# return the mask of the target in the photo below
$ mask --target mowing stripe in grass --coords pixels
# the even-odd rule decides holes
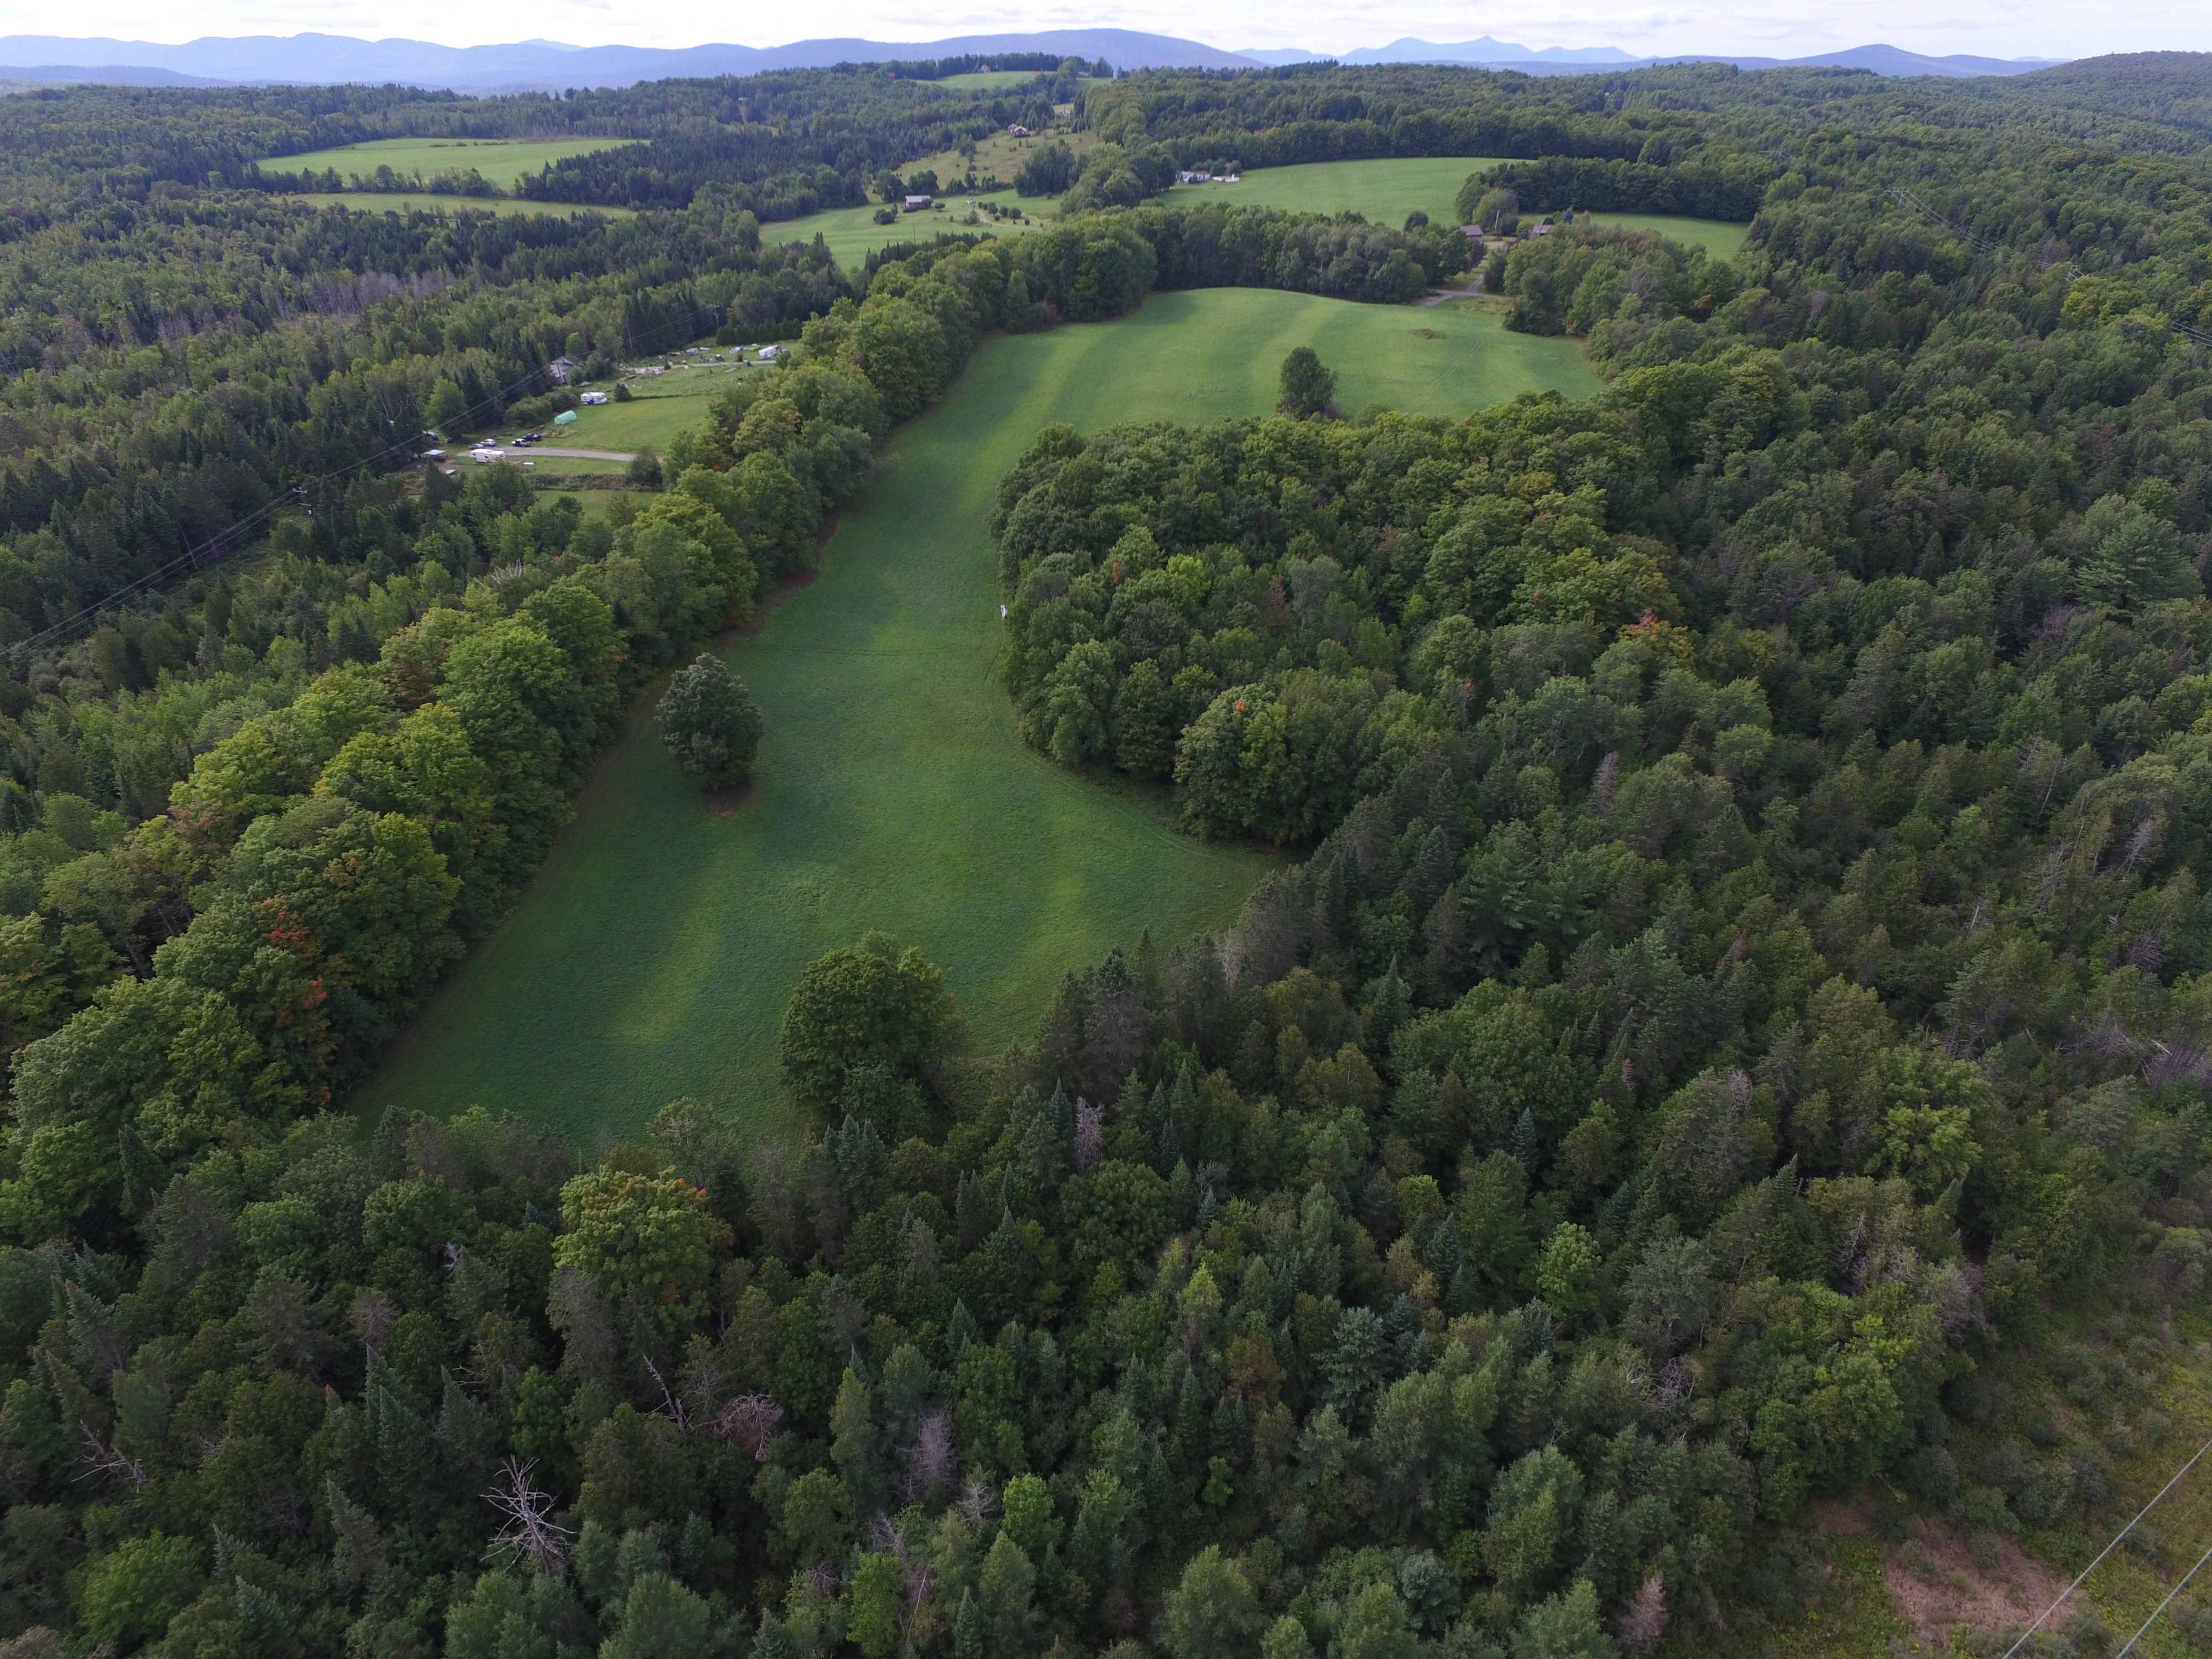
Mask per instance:
[[[945,969],[981,1054],[1028,1036],[1062,973],[1149,929],[1166,941],[1227,924],[1270,860],[1259,851],[1206,846],[1162,825],[1163,802],[1076,777],[1024,746],[993,669],[1002,627],[984,526],[997,481],[1048,422],[1066,419],[1086,429],[1130,419],[1200,420],[1268,408],[1280,359],[1293,344],[1310,343],[1335,368],[1347,409],[1381,400],[1449,413],[1547,387],[1584,394],[1595,382],[1571,343],[1504,334],[1494,316],[1344,303],[1270,291],[1218,290],[1160,295],[1119,322],[988,342],[959,386],[897,436],[825,550],[821,574],[728,653],[768,723],[755,794],[732,817],[710,817],[641,718],[586,791],[576,821],[506,924],[466,963],[357,1099],[368,1110],[393,1103],[446,1115],[477,1102],[560,1128],[588,1145],[596,1129],[629,1133],[667,1099],[690,1093],[761,1125],[779,1109],[775,1035],[790,986],[807,960],[878,927],[919,945]]]

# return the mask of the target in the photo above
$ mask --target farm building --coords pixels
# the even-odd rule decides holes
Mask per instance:
[[[570,376],[581,365],[566,355],[556,358],[547,367],[547,373],[550,378],[557,384],[566,384]]]
[[[929,195],[908,194],[903,198],[903,211],[909,212],[925,210],[932,205],[933,198]]]
[[[1007,135],[1013,137],[1025,137],[1032,136],[1030,130],[1019,124],[1012,124],[1006,129]]]

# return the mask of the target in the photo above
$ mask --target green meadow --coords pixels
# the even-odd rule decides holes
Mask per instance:
[[[442,171],[465,172],[473,167],[497,188],[511,191],[520,179],[538,173],[544,167],[566,157],[624,147],[635,140],[580,137],[559,140],[510,140],[439,137],[376,140],[299,155],[264,158],[264,172],[322,172],[334,167],[349,182],[354,174],[372,175],[380,165],[388,165],[401,176],[420,173],[425,180]]]
[[[620,207],[550,203],[503,197],[472,198],[410,191],[406,192],[319,192],[289,195],[273,199],[319,208],[336,207],[360,212],[455,212],[471,211],[532,216],[564,216],[589,212],[613,217],[631,217],[634,210]]]
[[[929,242],[940,234],[1018,234],[1029,226],[978,216],[976,223],[966,222],[969,213],[966,192],[940,191],[938,208],[925,212],[902,213],[890,225],[874,222],[878,204],[825,210],[793,220],[767,222],[761,227],[763,244],[772,246],[812,240],[818,233],[842,268],[858,275],[867,253],[898,242]],[[1056,210],[1058,198],[1018,198],[1009,188],[975,198],[994,200],[1005,207],[1018,208],[1033,220],[1049,217]]]
[[[1334,161],[1267,168],[1244,173],[1237,184],[1176,185],[1162,198],[1170,205],[1183,206],[1214,200],[1267,206],[1287,211],[1329,214],[1354,210],[1373,222],[1398,226],[1417,209],[1438,223],[1455,222],[1454,200],[1469,174],[1498,164],[1497,158],[1437,158],[1431,157]]]
[[[942,77],[933,84],[941,87],[975,91],[1000,90],[1031,82],[1038,78],[1039,70],[983,70]],[[1079,80],[1079,85],[1087,86],[1092,82],[1086,77]]]
[[[540,422],[548,446],[629,452],[647,447],[663,451],[678,433],[704,420],[711,398],[730,386],[732,376],[761,372],[757,368],[718,367],[674,369],[659,377],[641,376],[626,382],[632,394],[630,401],[581,407],[575,423],[560,428]],[[499,438],[516,436],[520,428],[512,421],[479,434]],[[586,465],[585,470],[606,470],[604,466]]]
[[[692,1094],[760,1127],[777,1118],[776,1035],[790,986],[806,961],[878,927],[920,946],[943,967],[964,1014],[974,1053],[987,1056],[1029,1034],[1064,971],[1150,931],[1165,941],[1227,925],[1271,857],[1195,842],[1167,827],[1163,800],[1127,795],[1070,774],[1024,747],[993,669],[1001,625],[985,522],[998,479],[1048,422],[1094,428],[1131,419],[1196,421],[1270,408],[1284,354],[1308,343],[1340,372],[1340,402],[1455,414],[1529,391],[1588,395],[1597,382],[1571,342],[1504,334],[1496,316],[1451,310],[1367,307],[1273,291],[1231,289],[1159,295],[1122,320],[989,341],[948,395],[898,434],[823,550],[818,580],[789,595],[726,653],[767,719],[758,779],[749,799],[727,816],[712,816],[663,752],[641,702],[628,738],[604,759],[552,858],[501,928],[458,972],[356,1100],[449,1114],[477,1103],[562,1129],[588,1146],[595,1131],[629,1133],[669,1098]]]
[[[1676,216],[1593,212],[1584,216],[1597,224],[1650,231],[1688,246],[1702,247],[1713,259],[1731,259],[1743,245],[1750,227],[1747,224]]]

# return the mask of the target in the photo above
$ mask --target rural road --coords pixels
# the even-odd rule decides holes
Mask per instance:
[[[635,459],[633,453],[592,449],[558,447],[542,445],[532,445],[520,448],[495,446],[487,447],[494,455],[503,458],[524,458],[539,456],[568,459],[588,459],[627,464]]]

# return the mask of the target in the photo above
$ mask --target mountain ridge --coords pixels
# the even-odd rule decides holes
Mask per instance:
[[[398,83],[479,93],[632,84],[647,80],[757,74],[778,70],[1022,52],[1053,52],[1126,70],[1146,68],[1240,69],[1325,60],[1345,64],[1443,63],[1547,76],[1624,70],[1665,64],[1720,61],[1744,69],[1826,66],[1867,69],[1881,75],[2009,76],[2044,68],[2063,60],[1921,55],[1884,44],[1790,58],[1698,53],[1637,58],[1615,46],[1531,48],[1486,36],[1456,43],[1434,43],[1410,37],[1330,57],[1298,49],[1224,50],[1197,40],[1122,29],[1097,28],[957,36],[923,42],[886,42],[853,37],[813,39],[765,48],[720,42],[682,48],[576,46],[540,40],[463,48],[399,37],[374,40],[313,32],[288,36],[203,37],[174,46],[113,39],[20,34],[0,37],[0,79],[52,83],[94,81],[136,85],[209,87],[246,83]]]

